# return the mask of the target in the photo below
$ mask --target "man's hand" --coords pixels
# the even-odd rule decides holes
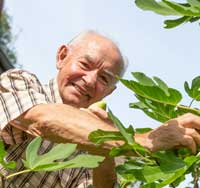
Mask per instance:
[[[176,118],[179,124],[186,128],[192,128],[198,130],[196,131],[200,131],[200,116],[195,115],[191,113],[187,113],[183,115],[178,117],[179,118]]]
[[[81,110],[83,110],[89,113],[95,117],[103,121],[109,125],[113,127],[114,126],[111,120],[109,119],[108,114],[106,110],[106,103],[102,101],[100,101],[91,105],[88,108],[84,109],[86,108],[81,108]]]
[[[200,144],[200,136],[196,129],[200,130],[200,117],[192,114],[186,114],[184,115],[174,119],[170,120],[156,129],[144,134],[140,135],[136,135],[136,141],[153,152],[160,150],[165,150],[174,148],[185,147],[189,148],[193,154],[195,154],[197,148]]]

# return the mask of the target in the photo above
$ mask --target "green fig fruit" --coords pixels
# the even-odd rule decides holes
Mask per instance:
[[[104,110],[106,110],[107,106],[106,102],[102,101],[99,101],[97,102],[93,104],[91,104],[99,107]]]

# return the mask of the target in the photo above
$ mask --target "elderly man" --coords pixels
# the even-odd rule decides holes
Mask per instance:
[[[95,102],[112,93],[116,86],[116,75],[121,76],[124,70],[124,62],[122,54],[114,42],[99,33],[92,31],[88,31],[81,34],[73,40],[67,45],[62,45],[59,49],[57,53],[56,65],[58,70],[58,76],[46,85],[41,85],[36,76],[26,71],[18,70],[11,70],[1,75],[0,82],[0,109],[1,117],[0,121],[1,131],[1,137],[7,146],[7,150],[9,154],[8,159],[18,161],[18,170],[23,168],[20,159],[23,155],[24,151],[30,140],[29,135],[35,136],[39,135],[45,138],[41,147],[41,154],[53,147],[53,143],[66,142],[78,144],[78,148],[89,152],[90,153],[103,155],[106,157],[103,163],[97,168],[93,170],[93,184],[95,188],[111,188],[116,180],[114,169],[114,162],[107,154],[110,148],[121,144],[121,142],[108,142],[98,148],[88,140],[89,133],[97,129],[117,131],[106,119],[106,113],[100,109],[94,109],[89,113],[79,108],[86,108]],[[200,135],[192,128],[198,128],[199,122],[193,122],[192,115],[185,116],[172,120],[156,129],[148,133],[135,135],[135,140],[148,149],[153,152],[161,149],[167,149],[179,146],[185,146],[189,148],[195,153],[196,147],[200,142]],[[59,188],[88,187],[91,183],[90,178],[90,174],[87,169],[72,169],[55,172],[37,173],[28,173],[14,178],[9,181],[6,187],[15,187],[20,188],[24,187],[37,188]],[[5,174],[5,170],[1,169]]]

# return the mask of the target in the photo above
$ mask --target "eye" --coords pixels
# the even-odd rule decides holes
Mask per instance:
[[[108,85],[109,83],[109,79],[104,75],[100,75],[99,78],[100,82],[104,84],[104,85]]]
[[[83,69],[88,70],[90,69],[90,67],[89,63],[82,61],[80,61],[80,64]]]

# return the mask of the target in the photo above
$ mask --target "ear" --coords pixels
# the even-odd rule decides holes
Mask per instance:
[[[69,52],[69,47],[67,45],[64,45],[60,46],[57,52],[56,59],[56,65],[57,69],[61,69],[63,67],[64,61],[63,60],[68,56]]]

